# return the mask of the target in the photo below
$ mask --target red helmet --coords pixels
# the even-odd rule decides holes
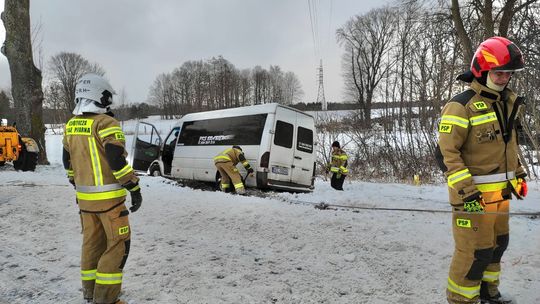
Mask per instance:
[[[491,37],[480,44],[474,55],[471,65],[471,71],[475,77],[481,77],[482,72],[491,70],[506,71],[518,71],[524,69],[524,63],[521,51],[513,42],[503,37]]]

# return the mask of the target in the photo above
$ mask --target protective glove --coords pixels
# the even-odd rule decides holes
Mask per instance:
[[[464,211],[474,213],[480,213],[484,212],[485,203],[481,195],[480,194],[476,194],[476,195],[470,197],[465,200],[464,205]]]
[[[131,192],[130,191],[131,199],[131,205],[133,205],[129,208],[131,212],[135,212],[136,211],[141,207],[142,201],[143,200],[142,197],[140,190],[135,191]]]
[[[516,191],[522,198],[527,196],[528,191],[528,187],[525,179],[523,178],[518,178],[517,181]]]
[[[251,168],[249,168],[248,170],[247,168],[247,173],[250,174],[251,174],[255,171]]]

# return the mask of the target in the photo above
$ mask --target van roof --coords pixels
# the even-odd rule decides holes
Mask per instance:
[[[313,116],[297,109],[275,103],[270,103],[266,104],[224,109],[210,111],[191,113],[187,114],[180,119],[175,125],[174,127],[180,126],[185,121],[193,121],[198,120],[219,118],[239,116],[245,116],[249,115],[271,113],[275,113],[278,107],[284,108],[293,111],[303,114],[310,117],[314,117]]]

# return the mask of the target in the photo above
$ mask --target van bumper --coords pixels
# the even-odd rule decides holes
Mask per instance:
[[[305,185],[289,182],[280,181],[271,179],[268,179],[268,172],[257,172],[256,176],[257,182],[257,188],[264,189],[268,189],[268,188],[287,191],[294,192],[310,192],[315,188],[311,185]]]

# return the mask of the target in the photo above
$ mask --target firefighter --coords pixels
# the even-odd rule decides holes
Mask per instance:
[[[345,178],[348,173],[347,164],[348,155],[342,150],[338,141],[334,141],[331,146],[332,151],[331,152],[331,161],[328,165],[329,172],[332,172],[331,183],[331,187],[337,190],[343,191],[343,185]]]
[[[123,276],[122,272],[129,253],[131,228],[128,219],[129,212],[124,204],[129,190],[132,205],[130,209],[133,213],[141,206],[142,198],[138,179],[130,165],[126,163],[125,137],[119,123],[110,112],[114,91],[108,82],[100,76],[93,74],[85,74],[76,84],[74,116],[66,124],[63,141],[63,162],[70,182],[75,188],[77,201],[80,212],[83,238],[81,260],[81,276],[83,297],[87,303],[107,304],[111,303],[122,304],[127,302],[118,299]]]
[[[221,191],[228,192],[232,191],[231,180],[236,193],[241,194],[245,194],[245,189],[244,184],[236,166],[240,161],[247,171],[248,175],[253,173],[254,171],[246,159],[240,146],[235,145],[231,148],[225,150],[215,157],[214,160],[215,165],[221,176],[220,187]]]
[[[443,108],[439,128],[439,146],[438,161],[447,178],[450,202],[454,211],[452,221],[455,250],[451,263],[447,283],[447,299],[449,303],[512,303],[507,299],[502,297],[498,289],[500,281],[501,259],[509,243],[509,201],[513,193],[519,200],[527,195],[526,174],[519,161],[516,128],[519,123],[517,118],[522,107],[522,99],[507,87],[513,73],[524,68],[524,64],[521,51],[515,44],[503,37],[493,37],[482,42],[474,54],[469,71],[459,76],[458,79],[471,84],[468,89],[452,98]]]

